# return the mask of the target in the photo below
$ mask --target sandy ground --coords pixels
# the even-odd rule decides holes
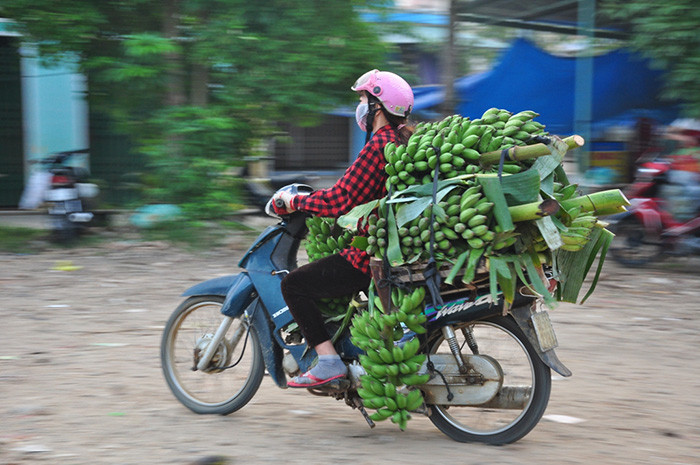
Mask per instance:
[[[527,436],[516,444],[500,447],[457,443],[444,436],[425,418],[412,419],[405,433],[386,421],[370,431],[360,413],[335,400],[313,396],[304,391],[281,391],[267,376],[251,404],[230,416],[199,416],[182,407],[170,393],[160,372],[159,345],[163,324],[181,299],[180,292],[201,280],[236,272],[236,264],[250,238],[242,236],[227,248],[208,253],[189,253],[165,244],[116,241],[98,246],[25,255],[0,253],[0,464],[179,464],[202,463],[206,457],[225,456],[228,463],[353,464],[409,463],[517,464],[700,464],[700,318],[700,274],[697,260],[677,259],[655,268],[623,269],[608,260],[599,289],[585,305],[561,304],[551,314],[560,343],[559,358],[575,373],[571,378],[554,377],[551,399],[543,421]],[[68,256],[80,270],[54,271],[55,264]]]

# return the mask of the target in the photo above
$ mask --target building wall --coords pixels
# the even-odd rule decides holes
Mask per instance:
[[[68,59],[63,64],[50,68],[42,66],[31,46],[22,42],[21,37],[0,30],[0,208],[13,208],[17,206],[26,182],[33,171],[40,167],[36,162],[52,153],[89,148],[85,78],[77,72],[77,66]],[[88,155],[73,158],[73,164],[89,169]]]
[[[24,120],[25,148],[24,152],[25,160],[28,164],[35,160],[43,158],[52,153],[89,148],[88,131],[88,107],[86,99],[87,86],[85,77],[77,72],[77,65],[68,58],[59,66],[48,68],[41,65],[32,45],[23,44],[20,49],[21,61],[22,93]],[[73,161],[89,170],[89,160],[86,157]]]

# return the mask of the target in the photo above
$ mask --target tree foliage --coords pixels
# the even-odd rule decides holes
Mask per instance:
[[[700,35],[697,30],[700,25],[700,6],[696,0],[676,0],[672,2],[661,2],[649,0],[606,0],[603,5],[603,14],[631,23],[632,33],[630,45],[641,53],[654,60],[657,65],[667,71],[667,78],[664,96],[671,100],[679,100],[683,102],[686,116],[700,118]]]
[[[121,131],[131,137],[150,162],[149,183],[153,200],[185,203],[208,199],[218,202],[231,187],[221,174],[248,155],[257,142],[274,132],[274,122],[290,120],[300,124],[317,122],[320,114],[343,101],[355,98],[348,90],[355,78],[366,70],[376,67],[386,52],[369,25],[360,21],[355,9],[363,0],[269,0],[262,2],[235,0],[15,0],[0,7],[0,15],[13,19],[24,36],[35,44],[45,62],[60,59],[68,53],[78,57],[81,71],[88,76],[90,105],[111,115]]]

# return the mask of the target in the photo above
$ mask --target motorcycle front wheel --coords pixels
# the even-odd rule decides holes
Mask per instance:
[[[202,370],[197,369],[197,364],[225,317],[220,313],[224,298],[219,296],[189,297],[173,313],[166,324],[162,337],[160,354],[163,373],[169,387],[177,399],[188,408],[198,414],[229,414],[245,406],[259,389],[264,373],[264,363],[257,333],[243,317],[234,318],[223,339],[217,346],[209,364]]]
[[[460,442],[477,442],[496,445],[512,443],[522,438],[534,428],[541,418],[547,406],[551,389],[551,380],[550,369],[541,360],[527,338],[511,317],[498,316],[482,321],[475,321],[453,326],[461,352],[492,356],[501,367],[503,374],[503,384],[500,391],[504,397],[511,397],[516,400],[504,402],[500,405],[489,403],[482,406],[430,405],[431,413],[429,418],[438,429],[451,438]],[[450,348],[440,332],[435,332],[429,345],[431,354],[451,354]]]

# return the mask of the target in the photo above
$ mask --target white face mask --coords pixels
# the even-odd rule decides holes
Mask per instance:
[[[367,118],[369,111],[369,107],[368,103],[359,103],[356,109],[355,117],[358,125],[363,132],[366,132]]]

